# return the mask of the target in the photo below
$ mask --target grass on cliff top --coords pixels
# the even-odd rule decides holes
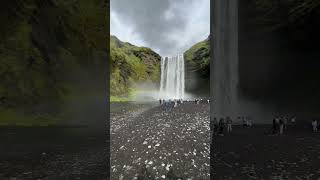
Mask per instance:
[[[192,61],[190,60],[194,59],[195,52],[201,49],[201,48],[210,49],[209,41],[207,40],[203,40],[205,41],[202,41],[194,45],[189,49],[186,51],[184,55],[185,55],[185,59],[188,61]]]

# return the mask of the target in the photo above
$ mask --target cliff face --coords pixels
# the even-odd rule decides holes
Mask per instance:
[[[197,94],[202,95],[209,95],[210,85],[210,47],[209,39],[200,42],[194,45],[184,53],[186,69],[186,91],[188,92]]]
[[[159,84],[160,78],[160,65],[161,57],[156,53],[149,48],[143,47],[138,47],[133,45],[129,43],[120,41],[117,37],[111,36],[110,42],[111,64],[111,72],[110,81],[111,89],[110,96],[128,96],[131,92],[135,90],[135,85],[148,82],[152,83]]]
[[[319,107],[320,89],[320,76],[319,71],[320,65],[319,61],[320,55],[319,51],[320,31],[320,2],[316,0],[286,1],[286,0],[273,1],[263,0],[243,0],[239,5],[239,48],[240,92],[243,97],[264,103],[268,103],[276,106],[279,112],[279,107],[289,107],[297,111],[315,111]]]
[[[53,110],[63,101],[65,97],[74,94],[85,92],[87,87],[91,87],[91,90],[102,90],[98,87],[106,86],[106,79],[105,74],[107,59],[107,43],[109,39],[108,33],[108,10],[109,4],[103,0],[95,0],[91,1],[83,0],[74,1],[56,0],[5,0],[0,7],[0,21],[2,25],[0,31],[0,108],[15,108],[30,109],[40,111],[39,107],[49,106],[47,109]]]

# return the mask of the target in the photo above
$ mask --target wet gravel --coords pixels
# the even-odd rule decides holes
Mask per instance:
[[[86,179],[99,180],[108,179],[109,175],[107,170],[108,154],[106,142],[107,137],[104,131],[91,129],[84,127],[71,128],[51,127],[0,127],[0,139],[1,143],[0,150],[0,179],[16,180],[53,179]]]
[[[224,136],[214,136],[212,146],[212,179],[254,179],[277,180],[286,179],[290,180],[315,179],[315,180],[320,179],[320,137],[319,133],[312,133],[311,128],[306,125],[297,124],[288,126],[283,135],[272,135],[265,133],[270,131],[271,125],[255,125],[251,128],[245,128],[241,126],[235,126],[233,132]]]

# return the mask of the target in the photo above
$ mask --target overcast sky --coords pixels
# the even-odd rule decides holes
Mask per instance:
[[[150,47],[162,56],[169,56],[184,52],[194,44],[207,38],[210,30],[210,0],[111,0],[110,24],[111,34],[117,36],[122,41],[129,42],[134,45]]]

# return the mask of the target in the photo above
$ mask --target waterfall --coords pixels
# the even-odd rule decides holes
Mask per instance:
[[[185,84],[185,73],[184,56],[182,55],[177,55],[177,56],[161,58],[161,70],[160,91],[160,99],[182,99],[184,98]]]
[[[238,0],[215,0],[213,6],[214,8],[213,13],[214,13],[212,32],[212,36],[214,44],[212,48],[213,48],[214,55],[213,60],[211,64],[211,71],[212,69],[211,78],[211,95],[213,98],[212,103],[212,107],[211,116],[219,118],[229,116],[234,119],[237,115],[237,108],[238,100],[237,96],[238,76]]]

